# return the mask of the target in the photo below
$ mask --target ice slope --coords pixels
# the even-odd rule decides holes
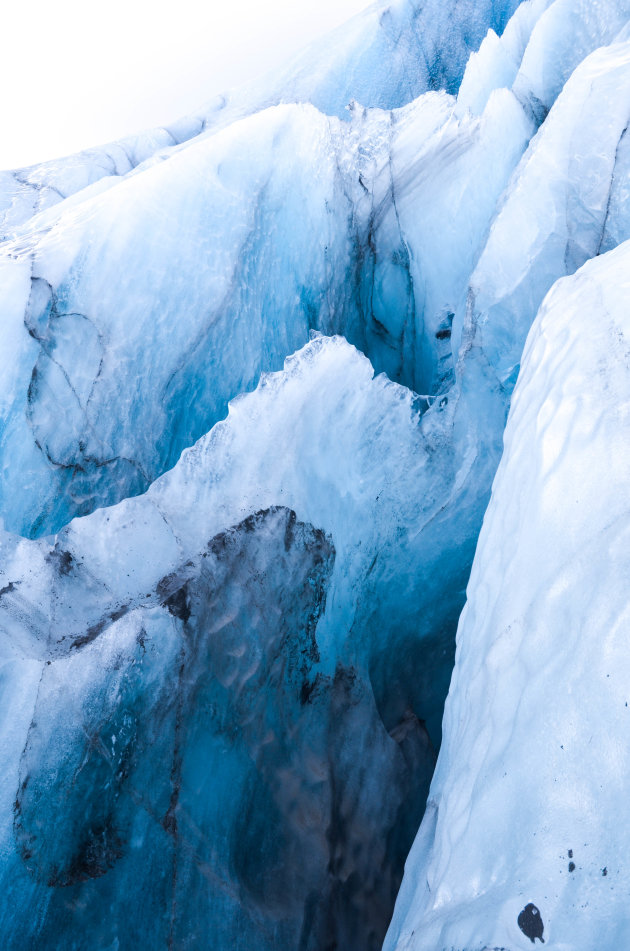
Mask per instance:
[[[627,649],[630,507],[628,468],[630,461],[630,244],[625,244],[553,286],[530,333],[505,435],[505,448],[481,534],[459,628],[456,663],[444,719],[444,738],[425,819],[409,859],[386,950],[528,948],[536,937],[531,914],[517,921],[530,903],[538,909],[546,947],[568,951],[624,948],[630,941],[627,907],[628,869],[627,775],[630,768],[627,739],[628,657]]]
[[[576,269],[607,246],[630,237],[629,224],[622,194],[625,178],[626,131],[630,115],[630,45],[624,41],[593,53],[576,69],[520,165],[507,192],[470,283],[469,307],[474,311],[483,335],[487,324],[493,323],[492,361],[501,379],[507,378],[517,364],[525,335],[543,296],[557,278]]]
[[[419,0],[381,0],[308,48],[283,67],[258,80],[216,97],[198,112],[161,128],[61,159],[18,170],[0,173],[0,234],[6,235],[37,212],[43,211],[86,187],[98,191],[112,183],[106,180],[122,176],[154,156],[161,161],[174,147],[207,132],[217,131],[243,117],[283,102],[310,102],[326,114],[345,118],[347,105],[354,99],[366,107],[397,108],[411,101],[430,88],[456,92],[471,52],[478,48],[489,27],[500,34],[520,0],[430,0],[424,3]]]
[[[630,17],[630,5],[624,0],[605,0],[593,3],[586,0],[527,0],[516,9],[501,38],[490,28],[478,52],[472,54],[466,68],[459,92],[459,109],[467,108],[478,115],[482,112],[493,89],[502,87],[511,88],[528,113],[539,123],[543,121],[572,73],[589,54],[619,38]]]
[[[355,101],[367,107],[399,108],[430,88],[456,92],[464,75],[460,96],[461,106],[480,115],[493,89],[513,87],[528,113],[540,123],[574,68],[592,50],[611,41],[628,20],[628,4],[619,0],[594,4],[577,0],[511,0],[508,4],[436,3],[399,2],[389,5],[379,3],[304,51],[286,66],[255,82],[218,97],[197,113],[158,129],[33,167],[0,173],[0,233],[5,239],[30,218],[73,196],[87,197],[105,190],[140,166],[164,160],[202,135],[213,134],[239,119],[282,102],[310,102],[326,114],[346,118],[348,105]]]

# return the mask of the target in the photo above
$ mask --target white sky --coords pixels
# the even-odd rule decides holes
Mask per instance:
[[[49,159],[167,122],[200,107],[216,93],[261,74],[369,4],[371,0],[139,0],[0,0],[0,34],[2,41],[0,100],[0,168],[11,168]]]

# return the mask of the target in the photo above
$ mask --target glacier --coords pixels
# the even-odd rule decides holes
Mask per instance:
[[[627,612],[627,282],[630,229],[630,1],[419,2],[378,3],[259,83],[234,90],[173,126],[29,169],[0,173],[0,880],[0,936],[6,949],[194,949],[277,951],[514,951],[540,941],[562,951],[624,948],[627,937],[623,821],[626,766],[623,621]]]
[[[628,243],[584,265],[576,275],[559,281],[546,299],[529,334],[505,435],[505,447],[481,533],[458,631],[457,659],[444,719],[444,740],[423,825],[411,855],[386,949],[524,947],[538,940],[519,925],[520,914],[532,903],[542,920],[545,945],[561,949],[624,948],[630,939],[625,899],[628,878],[625,810],[628,758],[625,738],[628,696],[627,656],[629,491],[628,480],[630,407],[628,306],[630,249]]]

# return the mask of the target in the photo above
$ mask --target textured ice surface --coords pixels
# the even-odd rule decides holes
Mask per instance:
[[[470,56],[459,92],[459,110],[466,108],[477,114],[482,112],[493,88],[511,88],[528,113],[538,123],[543,121],[573,71],[593,51],[614,41],[630,17],[630,4],[624,0],[597,2],[586,0],[525,0],[517,9],[500,38],[491,28],[478,51]]]
[[[29,695],[35,712],[14,715],[6,755],[13,763],[0,806],[6,850],[2,887],[38,917],[40,946],[67,945],[78,932],[95,933],[105,948],[116,939],[126,948],[142,937],[143,947],[196,946],[201,939],[221,948],[325,948],[330,941],[354,949],[380,948],[406,853],[423,811],[448,675],[450,643],[434,633],[449,628],[461,607],[462,578],[456,559],[426,571],[425,546],[439,544],[441,518],[431,498],[417,498],[412,487],[434,467],[414,397],[408,390],[374,375],[367,360],[340,338],[317,338],[253,393],[234,402],[227,417],[145,495],[75,521],[53,540],[31,541],[4,534],[0,580],[5,690]],[[12,948],[27,925],[9,902],[0,929]],[[146,934],[148,911],[134,909],[137,894],[151,894],[151,931]]]
[[[350,124],[327,118],[310,106],[281,106],[249,118],[65,213],[52,223],[8,245],[0,259],[4,346],[12,371],[0,384],[4,418],[0,439],[3,454],[18,462],[0,473],[1,510],[7,528],[32,535],[54,530],[76,515],[143,490],[224,414],[228,399],[256,384],[260,371],[281,367],[284,356],[307,342],[309,329],[343,333],[370,356],[376,368],[423,394],[434,395],[453,380],[450,323],[482,244],[492,210],[533,129],[509,91],[498,91],[481,117],[453,118],[451,98],[433,92],[398,113],[357,110]]]
[[[278,106],[242,120],[103,191],[37,215],[0,255],[3,348],[9,370],[0,383],[0,452],[14,462],[0,471],[0,511],[8,529],[35,535],[53,531],[75,516],[144,490],[224,414],[228,399],[254,386],[261,372],[280,368],[285,355],[305,344],[311,329],[343,334],[369,356],[377,370],[433,399],[453,385],[467,308],[473,308],[476,340],[483,326],[484,348],[508,390],[513,385],[523,341],[540,301],[555,279],[626,237],[624,95],[610,96],[628,82],[628,46],[622,43],[593,54],[576,70],[529,149],[537,121],[521,82],[521,98],[494,78],[479,116],[443,93],[429,93],[397,111],[352,107],[348,123],[326,116],[309,105]],[[524,63],[534,46],[545,64],[545,38],[556,34],[549,26],[538,38],[543,3],[520,5],[499,43]],[[575,2],[569,22],[593,44],[617,31],[623,12],[589,19],[588,10]]]
[[[624,241],[630,234],[622,196],[625,154],[623,148],[628,120],[628,97],[630,93],[630,44],[623,42],[593,53],[576,69],[517,170],[493,225],[485,248],[471,280],[472,305],[483,323],[492,323],[497,340],[492,360],[502,377],[511,371],[511,366],[517,362],[524,336],[546,291],[559,276],[571,272],[600,251],[608,233],[608,215],[613,209],[615,237]],[[513,351],[507,343],[509,337],[517,344]],[[520,323],[524,330],[515,333]]]
[[[630,8],[621,0],[528,0],[520,4],[397,4],[369,11],[260,89],[241,92],[209,108],[204,135],[197,120],[183,121],[170,148],[162,133],[78,157],[27,173],[39,182],[37,205],[22,173],[7,179],[7,236],[0,255],[0,777],[0,936],[6,948],[212,948],[216,951],[370,951],[381,946],[409,847],[424,811],[453,663],[455,626],[503,444],[504,428],[527,334],[553,284],[532,335],[464,615],[441,756],[426,817],[410,858],[387,948],[467,951],[527,947],[539,939],[564,951],[625,947],[623,835],[612,829],[625,771],[625,746],[608,709],[623,697],[621,631],[625,430],[623,323],[628,250],[611,251],[629,237]]]
[[[629,286],[630,245],[626,244],[557,284],[547,298],[530,334],[505,436],[505,450],[480,538],[459,629],[456,665],[444,720],[444,740],[423,826],[410,857],[393,924],[385,947],[411,951],[492,947],[527,948],[532,943],[517,921],[530,902],[539,910],[547,946],[574,951],[626,947],[630,938],[627,911],[627,780],[628,654],[627,650],[629,545],[630,347]]]

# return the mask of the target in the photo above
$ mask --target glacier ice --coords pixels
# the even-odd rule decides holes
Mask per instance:
[[[628,118],[626,91],[630,76],[630,45],[622,43],[594,52],[576,69],[519,166],[491,228],[488,240],[471,280],[471,301],[485,338],[485,324],[492,324],[493,343],[491,361],[503,379],[518,361],[525,335],[546,292],[559,277],[572,272],[601,250],[608,233],[608,214],[614,211],[616,237],[623,241],[630,236],[629,220],[623,218],[624,203],[616,198],[623,179],[623,146]]]
[[[128,905],[128,879],[142,854],[141,894],[150,890],[159,921],[144,947],[180,946],[191,923],[216,947],[324,947],[330,940],[347,947],[380,947],[404,858],[424,808],[449,666],[435,630],[451,624],[460,607],[462,581],[446,564],[440,573],[423,570],[425,544],[439,545],[439,517],[429,500],[416,500],[412,487],[433,464],[413,393],[373,373],[368,361],[340,338],[317,338],[248,396],[231,403],[229,414],[144,495],[74,521],[54,538],[37,541],[4,535],[0,581],[0,622],[8,637],[5,647],[6,690],[30,692],[35,713],[12,727],[18,792],[5,787],[3,840],[15,839],[15,858],[5,866],[5,885],[38,909],[42,946],[85,929],[128,947],[141,936],[147,920]],[[25,922],[8,907],[0,931],[13,939]],[[312,410],[320,393],[328,393],[328,407]],[[108,923],[99,922],[100,908],[112,904]],[[454,593],[436,597],[449,576]],[[69,921],[65,909],[69,901],[76,907]]]
[[[0,255],[3,348],[11,368],[0,388],[3,415],[0,448],[16,464],[0,471],[0,504],[7,529],[33,535],[54,531],[72,518],[144,490],[224,414],[229,399],[254,386],[261,372],[280,368],[285,355],[306,344],[310,330],[342,334],[368,354],[376,369],[432,399],[452,386],[467,310],[474,301],[476,334],[492,312],[496,339],[483,345],[501,349],[505,376],[515,373],[524,337],[546,289],[594,252],[624,238],[623,176],[614,174],[624,120],[623,105],[609,119],[600,104],[626,75],[624,44],[594,55],[578,67],[538,136],[530,108],[511,89],[495,87],[478,117],[443,93],[430,93],[394,112],[354,106],[346,123],[306,105],[282,105],[246,118],[95,195],[64,203],[33,219],[20,235],[4,243]],[[600,195],[588,193],[571,145],[582,136],[586,150],[601,149],[590,123],[602,124]],[[529,223],[515,238],[512,262],[504,252],[505,236],[523,214]],[[532,42],[507,25],[505,45],[529,49]],[[586,232],[592,214],[601,216],[604,236]],[[564,255],[558,215],[564,215],[570,250]],[[612,178],[609,230],[604,202],[608,179]],[[572,24],[589,17],[575,0]],[[71,357],[77,346],[86,356],[79,366]],[[556,148],[568,165],[556,170]],[[522,24],[527,3],[514,16]]]
[[[626,947],[630,938],[626,902],[628,870],[625,816],[628,768],[628,660],[626,644],[629,534],[628,448],[630,420],[628,290],[629,244],[625,244],[556,284],[543,305],[529,335],[505,435],[505,448],[481,534],[458,632],[457,660],[444,718],[444,739],[424,822],[412,852],[386,949],[527,947],[530,942],[517,919],[530,902],[540,911],[547,946],[574,951]]]
[[[590,53],[619,39],[626,38],[622,34],[630,16],[630,4],[624,1],[596,3],[585,0],[525,0],[516,10],[500,38],[491,27],[478,51],[472,54],[466,68],[459,92],[459,110],[468,109],[477,115],[482,112],[492,91],[497,88],[511,88],[529,115],[538,123],[542,122],[573,72]]]
[[[371,951],[382,946],[413,838],[386,950],[525,948],[540,939],[563,951],[625,946],[623,853],[617,803],[626,773],[622,725],[626,372],[624,315],[629,231],[630,5],[625,0],[438,3],[377,5],[261,83],[228,94],[174,127],[2,177],[0,267],[0,778],[0,932],[4,948],[214,948],[218,951]]]
[[[0,497],[12,501],[3,512],[8,529],[36,535],[54,530],[74,516],[143,490],[223,415],[229,399],[254,385],[261,371],[279,368],[285,355],[305,344],[311,329],[344,334],[368,354],[378,369],[428,395],[453,376],[448,320],[462,295],[492,208],[532,131],[511,94],[498,92],[481,118],[452,119],[450,99],[434,93],[398,114],[359,112],[348,125],[325,117],[309,106],[282,106],[247,119],[63,214],[51,224],[5,246],[2,256],[5,353],[11,353],[12,373],[1,396],[5,417],[0,440],[4,453],[21,462],[0,474]],[[435,229],[446,214],[453,227],[439,236]],[[491,160],[494,173],[489,182],[483,168]],[[80,365],[72,358],[78,347],[85,356]],[[416,154],[418,140],[427,142],[420,156]]]

